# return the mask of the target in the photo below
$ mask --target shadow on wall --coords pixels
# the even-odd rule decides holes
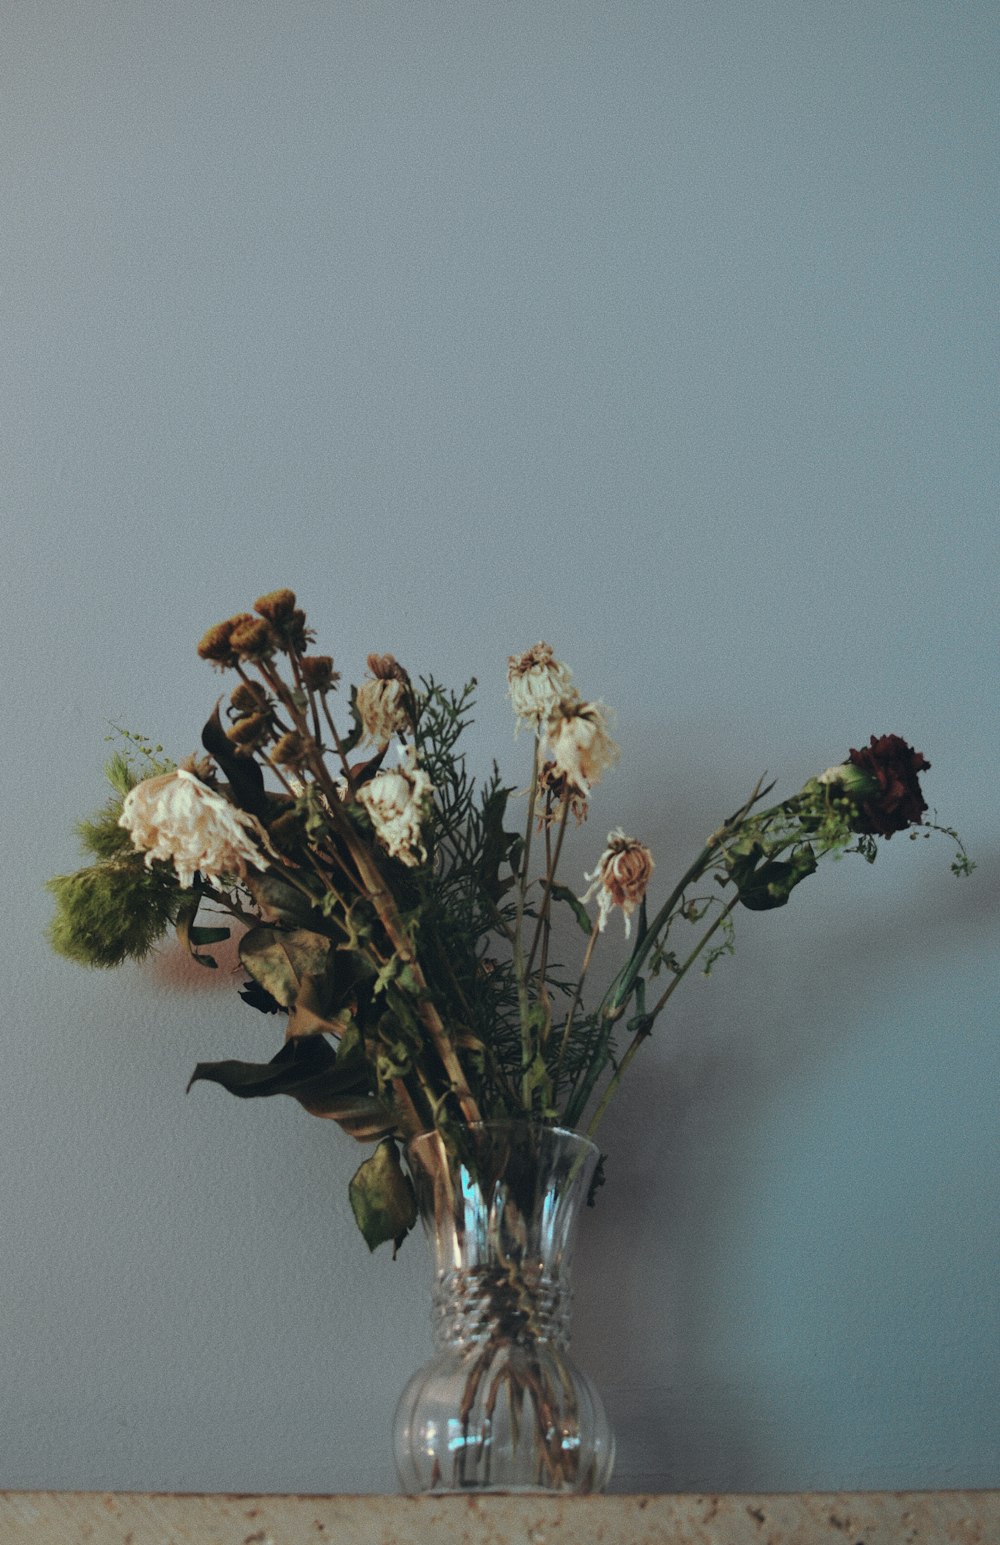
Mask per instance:
[[[721,964],[704,994],[692,983],[645,1066],[637,1065],[600,1137],[609,1152],[608,1183],[583,1231],[578,1269],[589,1287],[579,1300],[576,1323],[580,1359],[603,1391],[620,1439],[615,1490],[780,1490],[832,1484],[831,1479],[776,1471],[797,1423],[796,1401],[814,1399],[806,1368],[799,1387],[754,1384],[749,1401],[740,1385],[743,1369],[720,1381],[719,1315],[711,1287],[724,1254],[728,1270],[739,1270],[736,1250],[720,1251],[720,1230],[731,1228],[741,1148],[732,1135],[752,1123],[764,1102],[859,1033],[867,1006],[878,1002],[881,982],[898,991],[899,974],[918,963],[946,962],[959,944],[992,946],[1000,904],[1000,855],[979,853],[977,873],[962,882],[943,875],[939,884],[899,904],[873,928],[870,919],[844,923],[842,912],[803,948],[783,946],[765,959],[757,936],[747,958]],[[803,1431],[815,1425],[815,1412],[802,1411]]]

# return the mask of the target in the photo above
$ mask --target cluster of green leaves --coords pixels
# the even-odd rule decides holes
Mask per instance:
[[[496,763],[481,788],[470,773],[459,741],[470,724],[476,684],[473,679],[458,693],[426,679],[416,700],[414,735],[418,758],[436,790],[424,832],[430,861],[413,876],[416,939],[423,968],[463,1058],[477,1102],[484,1115],[498,1118],[516,1111],[521,1052],[516,981],[504,939],[512,927],[515,907],[511,896],[521,839],[504,828],[511,789],[503,784]]]

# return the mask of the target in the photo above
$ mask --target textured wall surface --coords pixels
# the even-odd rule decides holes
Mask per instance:
[[[997,8],[991,3],[504,3],[307,0],[37,0],[4,7],[0,76],[0,386],[5,998],[0,1089],[0,1485],[18,1488],[359,1492],[393,1488],[387,1433],[397,1393],[429,1343],[424,1244],[370,1258],[349,1217],[346,1186],[362,1150],[288,1101],[254,1109],[186,1081],[197,1059],[273,1053],[274,1025],[240,1004],[231,970],[197,973],[168,949],[142,968],[86,974],[47,951],[45,877],[78,864],[72,823],[102,803],[106,737],[123,724],[185,757],[223,686],[193,650],[207,625],[291,584],[347,677],[358,679],[368,650],[392,650],[414,672],[482,683],[471,761],[528,780],[503,693],[506,656],[546,637],[587,694],[613,706],[623,755],[569,846],[566,877],[589,870],[614,825],[648,840],[664,887],[765,769],[789,792],[875,733],[901,733],[933,763],[924,790],[980,860],[971,880],[952,879],[948,841],[892,841],[873,870],[851,858],[800,889],[784,911],[740,918],[736,956],[678,994],[602,1131],[609,1181],[584,1225],[577,1268],[576,1352],[604,1390],[620,1436],[619,1489],[717,1492],[986,1486],[997,1482],[998,988],[995,324]]]

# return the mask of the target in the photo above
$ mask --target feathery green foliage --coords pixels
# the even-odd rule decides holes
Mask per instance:
[[[176,920],[181,893],[175,879],[169,873],[147,870],[141,853],[94,865],[71,874],[52,878],[47,887],[55,898],[56,910],[48,934],[51,947],[62,956],[88,966],[108,968],[122,964],[127,959],[142,960]]]

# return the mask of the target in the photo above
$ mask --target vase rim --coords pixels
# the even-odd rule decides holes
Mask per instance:
[[[596,1155],[600,1156],[600,1150],[591,1138],[576,1130],[526,1117],[486,1119],[464,1124],[462,1130],[471,1132],[498,1131],[521,1128],[551,1133],[556,1137],[570,1139],[589,1149]],[[415,1134],[406,1143],[407,1150],[429,1139],[442,1137],[440,1131],[435,1128]]]

